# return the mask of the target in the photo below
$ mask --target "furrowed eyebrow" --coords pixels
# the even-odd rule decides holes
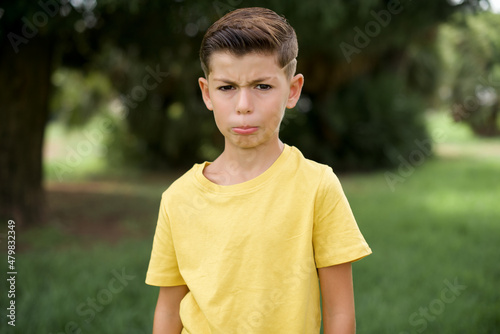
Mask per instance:
[[[237,86],[238,84],[228,79],[222,78],[216,78],[212,79],[215,81],[219,81],[227,84]],[[249,83],[250,85],[267,81],[273,78],[274,77],[264,77],[260,78],[253,80]]]

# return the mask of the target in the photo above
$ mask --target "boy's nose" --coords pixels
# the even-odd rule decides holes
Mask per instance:
[[[243,114],[248,113],[252,111],[252,106],[251,93],[246,89],[241,89],[239,93],[238,100],[236,108],[236,112],[239,114]]]

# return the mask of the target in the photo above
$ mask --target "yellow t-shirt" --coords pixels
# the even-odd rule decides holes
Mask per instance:
[[[372,253],[359,230],[341,186],[331,168],[304,158],[297,148],[285,145],[284,150],[271,167],[255,178],[245,182],[228,186],[217,185],[206,178],[202,172],[207,163],[198,164],[177,180],[163,193],[146,283],[157,286],[187,285],[190,290],[181,302],[180,315],[184,328],[182,334],[263,333],[310,334],[319,333],[321,318],[317,268],[355,261]]]

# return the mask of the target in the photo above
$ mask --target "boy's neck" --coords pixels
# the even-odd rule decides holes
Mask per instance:
[[[231,185],[241,183],[252,179],[258,176],[264,172],[277,160],[284,148],[284,144],[278,138],[274,141],[272,141],[254,148],[250,148],[246,149],[226,144],[224,151],[214,162],[207,166],[203,172],[205,176],[211,181],[220,185]]]

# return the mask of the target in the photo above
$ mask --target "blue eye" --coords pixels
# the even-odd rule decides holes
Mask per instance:
[[[270,85],[264,84],[258,84],[257,87],[259,90],[268,90],[272,88]]]

